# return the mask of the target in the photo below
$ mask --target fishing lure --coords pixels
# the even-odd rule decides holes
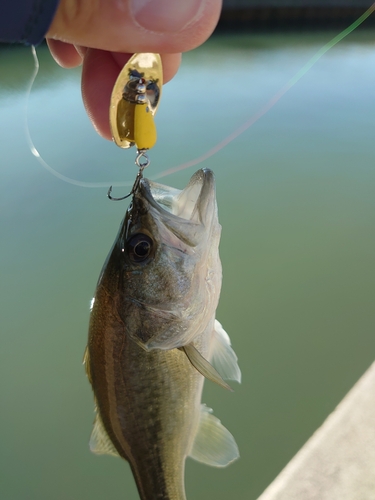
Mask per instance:
[[[162,85],[162,65],[160,55],[151,53],[138,53],[131,57],[118,76],[112,92],[109,112],[110,124],[113,140],[117,146],[125,149],[137,146],[137,154],[135,162],[139,169],[136,180],[130,193],[124,197],[118,198],[111,197],[112,185],[107,193],[110,200],[117,201],[123,200],[135,192],[144,169],[151,163],[146,152],[154,146],[157,139],[157,135],[154,117],[160,101]]]
[[[159,54],[141,53],[132,56],[122,70],[118,77],[113,89],[110,106],[110,125],[114,142],[121,148],[129,148],[135,145],[139,151],[148,150],[155,145],[157,137],[154,117],[160,101],[162,84],[162,66]]]

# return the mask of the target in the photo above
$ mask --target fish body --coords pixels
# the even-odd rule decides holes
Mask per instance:
[[[101,274],[94,297],[90,320],[88,345],[85,356],[86,370],[94,392],[97,410],[90,446],[93,452],[118,455],[129,462],[142,500],[185,500],[184,468],[187,455],[210,465],[224,466],[238,457],[238,449],[232,436],[201,402],[204,375],[223,385],[221,377],[239,381],[240,375],[236,357],[230,346],[229,338],[215,318],[221,284],[221,267],[218,250],[221,228],[218,222],[214,178],[210,170],[200,170],[194,175],[186,188],[182,191],[141,179]]]

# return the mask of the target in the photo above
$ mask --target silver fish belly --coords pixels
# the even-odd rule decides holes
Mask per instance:
[[[221,267],[218,250],[221,228],[218,222],[214,178],[211,170],[199,170],[183,191],[142,179],[101,273],[92,305],[88,343],[85,355],[86,371],[94,392],[97,413],[90,442],[91,451],[120,456],[129,462],[142,500],[185,500],[184,469],[187,455],[206,464],[223,467],[239,457],[238,449],[233,437],[201,401],[204,376],[224,386],[223,378],[240,382],[241,374],[227,334],[215,317],[221,286]]]

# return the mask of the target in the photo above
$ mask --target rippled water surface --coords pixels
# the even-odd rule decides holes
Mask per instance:
[[[327,53],[267,114],[219,153],[199,165],[215,170],[221,224],[223,228],[221,251],[224,279],[218,317],[230,334],[243,371],[243,383],[232,395],[206,382],[204,400],[234,435],[241,450],[241,460],[221,471],[188,460],[186,480],[188,499],[255,499],[321,423],[374,359],[375,225],[375,38],[372,32],[355,32]],[[138,499],[128,464],[116,458],[94,456],[87,450],[93,416],[93,397],[81,363],[87,335],[89,304],[100,269],[128,204],[107,202],[105,189],[86,189],[61,181],[45,170],[31,154],[25,136],[25,92],[33,64],[29,48],[0,50],[0,114],[1,132],[0,207],[1,294],[0,367],[1,401],[0,455],[1,465],[0,497],[5,500],[67,500]],[[178,77],[165,88],[157,120],[159,138],[148,173],[150,177],[205,153],[261,109],[301,68],[316,51],[337,33],[295,35],[218,36],[201,48],[185,56]],[[135,174],[132,151],[124,151],[98,137],[89,124],[80,99],[80,70],[63,71],[52,62],[45,48],[38,49],[42,67],[29,100],[29,128],[36,146],[45,160],[59,173],[84,182],[132,182]],[[166,176],[162,181],[182,188],[198,166]],[[116,187],[114,195],[122,195],[127,188]]]

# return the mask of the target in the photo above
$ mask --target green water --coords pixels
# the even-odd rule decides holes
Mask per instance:
[[[374,359],[375,231],[375,38],[372,32],[355,32],[325,55],[264,117],[219,153],[200,165],[215,170],[220,218],[223,228],[221,251],[224,279],[218,317],[230,335],[243,372],[243,383],[232,395],[206,382],[204,400],[236,437],[242,458],[225,470],[213,469],[188,460],[186,480],[188,499],[253,500],[259,495],[320,424]],[[87,447],[93,418],[93,397],[81,363],[87,335],[89,304],[100,270],[127,204],[108,202],[103,189],[85,189],[62,182],[45,170],[29,152],[24,129],[27,81],[32,71],[32,59],[28,48],[0,50],[0,134],[1,154],[0,183],[1,326],[0,335],[0,499],[5,500],[134,500],[138,498],[128,464],[116,458],[92,456]],[[184,58],[178,77],[166,86],[157,118],[159,141],[151,156],[150,176],[203,154],[255,113],[336,33],[306,35],[236,36],[216,38]],[[29,101],[29,130],[42,157],[58,172],[81,181],[112,183],[134,179],[133,152],[124,151],[96,136],[81,105],[78,70],[61,70],[51,61],[45,48],[40,49],[41,70]],[[163,178],[163,182],[182,187],[198,166]],[[114,195],[121,196],[127,188],[116,187]]]

